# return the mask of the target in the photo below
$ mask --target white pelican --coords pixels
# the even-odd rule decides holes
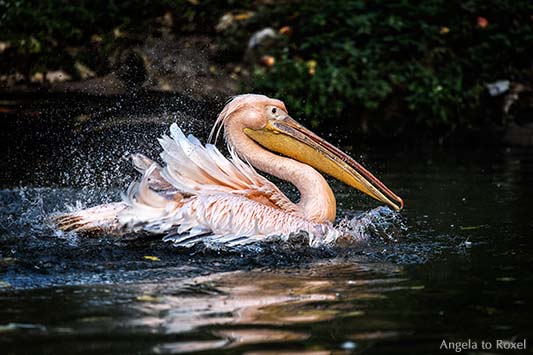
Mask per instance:
[[[336,178],[399,211],[403,206],[403,201],[368,171],[346,154],[305,128],[290,117],[283,102],[261,95],[247,94],[234,97],[220,113],[210,135],[216,139],[223,127],[230,157],[226,159],[213,144],[202,145],[192,134],[186,137],[175,123],[170,128],[170,137],[165,135],[159,141],[163,149],[161,156],[163,167],[141,154],[133,155],[133,163],[143,175],[140,182],[132,184],[121,202],[102,205],[56,217],[56,221],[61,229],[85,232],[104,231],[109,232],[142,231],[167,234],[166,239],[181,245],[190,245],[199,240],[208,240],[233,245],[249,243],[272,235],[287,236],[291,233],[301,231],[309,232],[311,245],[330,242],[339,236],[332,223],[336,215],[336,203],[334,195],[326,180],[317,170]],[[300,202],[292,202],[272,183],[256,172],[254,168],[291,183],[300,191]]]

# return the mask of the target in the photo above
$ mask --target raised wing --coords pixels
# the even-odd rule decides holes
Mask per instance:
[[[171,137],[164,135],[159,141],[164,151],[160,154],[166,166],[161,170],[161,177],[177,190],[186,195],[225,193],[240,195],[272,207],[276,207],[288,213],[298,214],[297,206],[288,199],[275,185],[259,174],[251,165],[239,158],[233,149],[229,149],[230,159],[226,158],[214,145],[208,144],[204,147],[198,139],[190,134],[187,138],[175,123],[170,126]]]

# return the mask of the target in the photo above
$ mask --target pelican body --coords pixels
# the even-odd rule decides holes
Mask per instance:
[[[368,171],[346,154],[305,128],[290,117],[283,102],[261,95],[247,94],[234,97],[220,113],[211,132],[210,141],[216,140],[223,129],[229,152],[228,159],[212,144],[202,145],[193,135],[185,136],[175,123],[170,128],[170,136],[165,135],[158,140],[162,147],[161,165],[140,154],[132,155],[133,164],[142,174],[141,180],[132,184],[121,202],[102,205],[56,217],[56,221],[61,229],[82,232],[102,231],[116,233],[135,231],[144,231],[166,235],[165,239],[180,245],[189,246],[200,240],[214,241],[231,245],[245,244],[273,235],[287,235],[300,231],[308,232],[312,246],[330,242],[340,236],[333,226],[336,213],[335,195],[319,171],[338,179],[398,211],[403,208],[403,201]],[[257,173],[256,169],[293,184],[300,191],[300,201],[293,202],[265,177]]]

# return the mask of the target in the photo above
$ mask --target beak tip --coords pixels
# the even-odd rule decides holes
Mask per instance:
[[[390,200],[389,199],[387,204],[395,210],[393,211],[400,212],[403,210],[404,206],[404,200],[399,197],[395,195],[394,196],[394,202],[393,202]]]
[[[400,204],[398,211],[399,211],[403,210],[404,206],[404,202],[403,199],[399,198],[398,197]]]

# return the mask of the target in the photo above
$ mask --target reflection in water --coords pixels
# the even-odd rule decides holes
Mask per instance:
[[[39,341],[44,342],[48,353],[59,354],[83,353],[86,346],[104,353],[152,353],[162,354],[199,352],[213,350],[232,353],[234,349],[250,354],[330,354],[345,353],[346,349],[360,349],[377,340],[398,338],[411,324],[388,319],[376,307],[376,303],[389,303],[389,295],[400,292],[417,293],[423,288],[409,281],[400,266],[384,263],[360,263],[353,257],[347,260],[339,259],[310,263],[298,268],[255,269],[248,271],[225,272],[189,278],[164,277],[150,282],[116,285],[70,286],[0,293],[0,300],[4,307],[0,320],[0,340],[31,353],[43,348]],[[126,342],[116,341],[122,337],[128,338]],[[115,341],[108,343],[110,333]],[[24,342],[29,336],[34,342]]]
[[[401,277],[402,271],[396,266],[384,264],[372,265],[371,269],[363,264],[341,263],[337,260],[325,263],[315,263],[301,270],[281,271],[274,272],[265,270],[240,271],[216,274],[162,284],[143,284],[134,286],[134,291],[143,296],[136,299],[148,300],[131,304],[142,316],[132,321],[130,326],[147,328],[170,334],[192,333],[201,329],[211,329],[210,333],[216,339],[171,342],[156,345],[154,351],[161,353],[176,353],[213,348],[229,348],[252,344],[274,343],[278,344],[287,343],[303,344],[313,335],[305,325],[365,315],[364,305],[366,301],[386,298],[386,292],[410,288]],[[384,332],[383,337],[391,337],[391,333]],[[373,333],[374,338],[379,337],[380,333]]]

